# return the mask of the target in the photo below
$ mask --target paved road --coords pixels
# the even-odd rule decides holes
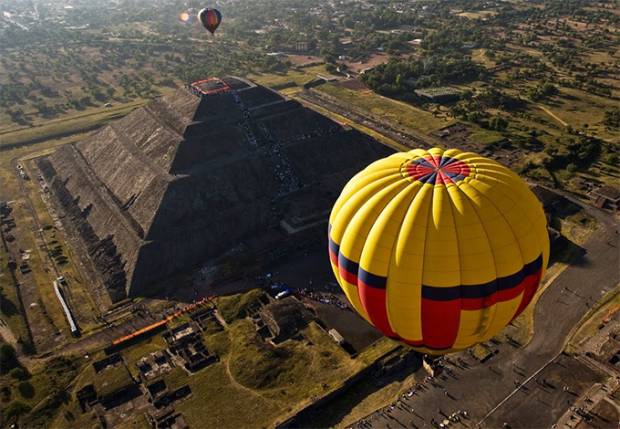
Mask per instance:
[[[580,262],[567,268],[543,294],[538,302],[535,312],[535,335],[527,346],[518,348],[507,344],[498,345],[499,354],[482,365],[465,353],[458,354],[464,365],[448,365],[454,374],[439,382],[439,388],[428,385],[405,402],[406,407],[396,408],[389,413],[379,411],[357,425],[364,427],[432,427],[431,420],[442,421],[447,415],[458,410],[467,410],[470,415],[469,426],[495,427],[501,420],[502,415],[517,407],[524,397],[523,392],[512,393],[521,390],[519,386],[535,374],[542,370],[560,354],[571,331],[592,305],[605,293],[617,286],[620,281],[619,240],[617,223],[608,215],[589,207],[588,211],[598,219],[606,218],[600,229],[593,233],[584,246],[586,253]],[[456,362],[456,357],[451,357],[451,362]],[[561,414],[552,417],[558,419]]]

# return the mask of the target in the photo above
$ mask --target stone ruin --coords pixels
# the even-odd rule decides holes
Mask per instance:
[[[67,230],[77,232],[113,300],[148,293],[149,286],[176,273],[190,269],[247,239],[255,239],[271,228],[278,228],[283,216],[281,205],[294,212],[310,210],[327,218],[329,210],[346,181],[365,166],[392,152],[368,136],[343,126],[269,89],[240,78],[222,78],[229,89],[215,94],[199,94],[190,86],[155,100],[95,132],[83,141],[63,146],[51,155],[37,159],[37,164],[49,184],[56,203],[62,206]]]

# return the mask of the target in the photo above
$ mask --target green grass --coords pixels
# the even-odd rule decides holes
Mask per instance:
[[[229,335],[227,331],[219,331],[221,332],[212,333],[205,336],[204,340],[207,347],[209,351],[219,356],[224,356],[229,352],[231,345],[231,341]]]
[[[219,314],[223,317],[225,321],[229,323],[240,317],[245,317],[247,310],[258,305],[258,299],[265,293],[259,289],[254,289],[242,294],[238,294],[230,296],[219,297],[217,300],[217,307]]]
[[[31,249],[29,263],[37,288],[39,295],[39,300],[38,305],[43,307],[46,311],[40,314],[41,318],[40,323],[44,325],[50,323],[53,330],[57,329],[61,330],[68,327],[64,314],[53,289],[52,284],[54,277],[50,269],[46,268],[48,264],[44,251],[40,247],[42,243],[37,233],[33,231],[35,223],[29,210],[27,210],[25,200],[15,192],[13,195],[19,203],[13,204],[13,216],[21,231],[21,242],[25,249]],[[6,169],[7,176],[11,174],[12,169],[9,163],[1,162],[0,168]],[[16,177],[12,176],[10,181],[4,182],[8,185],[14,185],[17,190]],[[23,306],[28,306],[31,302],[25,302]],[[23,200],[24,204],[20,204]]]
[[[226,371],[224,363],[217,363],[206,368],[191,379],[190,387],[192,391],[191,397],[175,405],[175,409],[183,414],[190,427],[236,428],[249,427],[268,427],[281,411],[279,404],[275,403],[249,391],[232,385]]]
[[[118,391],[133,383],[134,383],[130,373],[125,365],[121,363],[114,366],[106,368],[95,375],[93,380],[95,389],[99,397],[107,397],[114,394]]]
[[[472,133],[468,136],[468,140],[474,143],[476,143],[488,145],[499,142],[506,138],[500,133],[496,131],[489,130],[483,129],[478,129]]]
[[[592,232],[597,226],[596,221],[584,211],[580,211],[577,213],[569,216],[564,219],[560,219],[560,226],[561,224],[560,232],[572,242],[578,245],[583,245]]]
[[[68,280],[70,288],[69,293],[70,305],[77,314],[85,317],[79,317],[81,333],[86,334],[100,325],[94,318],[97,306],[92,300],[87,289],[88,285],[84,282],[76,268],[70,248],[64,242],[52,219],[42,198],[40,188],[37,181],[33,179],[24,183],[35,211],[43,229],[41,236],[50,250],[56,248],[61,249],[62,254],[67,260],[61,264],[56,261],[56,267],[64,277]],[[45,297],[44,302],[55,297],[55,293],[52,297],[53,290],[45,284],[39,294]],[[31,163],[22,163],[26,165],[32,174]],[[42,252],[43,259],[47,261],[44,248]]]
[[[133,413],[124,420],[114,427],[117,429],[151,429],[152,426],[147,418],[145,413]]]
[[[255,332],[253,325],[246,321],[236,321],[230,328],[230,334],[232,341],[232,349],[230,367],[232,375],[240,384],[253,389],[262,389],[291,384],[295,381],[293,376],[310,364],[310,356],[306,353],[297,353],[297,348],[284,346],[280,347],[273,347],[263,341]]]
[[[55,276],[47,259],[41,238],[34,227],[34,221],[19,190],[18,180],[11,165],[11,160],[16,159],[22,160],[50,153],[61,145],[71,143],[83,138],[82,134],[69,137],[47,140],[32,146],[24,146],[10,149],[0,146],[0,183],[4,185],[3,194],[8,200],[15,200],[13,215],[20,229],[25,248],[33,250],[29,262],[40,297],[38,312],[32,310],[34,325],[51,323],[53,330],[58,329],[64,332],[66,341],[75,341],[68,333],[68,325],[59,303],[51,286]],[[68,262],[59,267],[72,284],[72,298],[85,312],[87,322],[81,327],[88,331],[95,328],[96,324],[90,314],[95,313],[89,310],[93,308],[85,283],[80,281],[68,247],[54,229],[44,230],[44,238],[48,244],[55,240],[63,249],[63,254],[68,257]],[[43,226],[53,224],[39,193],[35,178],[24,183]],[[16,336],[26,338],[27,332],[23,314],[14,314],[6,320]],[[17,294],[10,278],[6,275],[1,279],[5,294],[17,308],[18,305]],[[3,271],[7,264],[3,264]],[[23,304],[29,306],[30,302]]]
[[[409,104],[383,97],[369,91],[360,92],[351,90],[329,83],[316,87],[316,90],[336,98],[353,107],[355,107],[371,114],[376,117],[407,128],[425,133],[429,133],[433,131],[455,122],[451,120],[447,121],[443,118],[437,117],[426,111],[415,107]]]
[[[162,376],[162,377],[166,384],[167,388],[173,391],[187,384],[192,379],[188,377],[188,375],[186,371],[180,367],[174,367],[167,373]]]
[[[35,370],[28,382],[34,387],[34,396],[31,398],[24,398],[20,396],[16,388],[17,382],[11,379],[8,375],[0,377],[0,386],[10,386],[12,393],[12,399],[16,399],[32,407],[32,411],[26,416],[22,422],[23,427],[47,427],[56,413],[58,408],[56,403],[65,393],[65,389],[69,384],[77,375],[80,369],[81,364],[71,359],[61,358],[53,358],[44,365]],[[0,403],[0,410],[6,407],[7,403]]]
[[[366,364],[371,364],[384,355],[389,352],[400,346],[399,343],[386,337],[382,337],[376,341],[365,349],[358,355],[356,359]]]
[[[109,108],[99,109],[92,112],[62,117],[58,119],[51,120],[35,126],[21,129],[11,129],[0,132],[0,147],[6,145],[16,145],[27,144],[66,136],[77,133],[88,131],[120,117],[124,116],[136,108],[142,106],[145,102],[141,100]]]
[[[577,129],[587,124],[589,133],[595,133],[596,136],[618,143],[620,140],[618,133],[607,130],[601,125],[605,111],[615,106],[617,102],[608,98],[588,93],[579,89],[562,87],[560,90],[560,95],[552,98],[551,102],[543,103],[548,110],[574,128]],[[530,113],[534,115],[540,115],[544,113],[532,105]]]
[[[124,349],[121,353],[124,358],[130,372],[136,377],[138,376],[138,370],[135,363],[143,357],[148,355],[151,353],[160,351],[165,349],[167,346],[162,336],[159,334],[148,338],[136,345]]]
[[[296,70],[291,69],[284,73],[257,73],[248,75],[247,78],[257,83],[265,86],[278,88],[279,87],[286,86],[292,83],[296,85],[300,86],[309,81],[316,78],[317,74],[326,74],[326,71],[323,65],[318,65]]]

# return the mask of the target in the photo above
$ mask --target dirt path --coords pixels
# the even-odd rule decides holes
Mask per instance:
[[[3,340],[11,345],[15,348],[17,349],[17,341],[13,333],[9,327],[4,320],[0,319],[0,336]]]
[[[537,107],[542,110],[551,117],[565,127],[569,125],[569,124],[560,118],[544,106],[540,104],[536,104]]]

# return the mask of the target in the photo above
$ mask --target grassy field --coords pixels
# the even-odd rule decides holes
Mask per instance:
[[[224,319],[225,321],[229,323],[236,319],[245,317],[247,310],[257,305],[260,297],[264,295],[263,291],[259,289],[255,289],[246,293],[220,297],[217,300],[217,305],[218,311]]]
[[[379,119],[386,120],[392,123],[424,133],[428,133],[451,124],[455,121],[435,116],[433,114],[415,107],[406,103],[384,97],[369,91],[359,92],[340,87],[333,84],[328,83],[315,88],[319,91],[339,99],[354,107],[356,107],[368,112]]]
[[[486,49],[475,49],[473,50],[472,51],[472,60],[484,66],[488,69],[495,67],[496,63],[492,60],[487,57],[486,54]]]
[[[80,370],[80,364],[66,358],[54,358],[35,369],[25,382],[32,387],[29,391],[18,388],[19,382],[8,375],[0,376],[0,388],[9,391],[9,400],[0,402],[0,410],[5,410],[10,401],[18,401],[31,408],[30,414],[21,422],[20,426],[27,427],[47,427],[58,406],[58,402],[64,395],[66,386],[70,384]]]
[[[574,128],[580,128],[587,125],[589,132],[601,138],[620,143],[620,135],[616,132],[611,132],[601,125],[605,111],[617,105],[617,101],[604,97],[588,93],[578,89],[562,87],[560,95],[556,97],[549,103],[544,103],[546,109],[562,120],[570,125]],[[534,111],[533,114],[538,113]]]
[[[506,138],[502,134],[496,131],[483,129],[478,129],[470,134],[467,139],[476,143],[488,145],[504,140]]]
[[[90,111],[72,115],[67,115],[60,118],[44,122],[38,125],[32,127],[22,128],[14,128],[2,129],[0,132],[0,147],[7,145],[16,145],[27,144],[33,142],[42,142],[46,140],[60,138],[73,134],[91,130],[113,120],[124,116],[136,108],[145,104],[145,100],[140,100],[118,105],[110,108],[101,108]]]
[[[309,81],[316,78],[318,74],[327,74],[324,65],[317,65],[304,68],[297,70],[291,69],[284,73],[274,74],[276,73],[251,74],[247,76],[247,78],[259,84],[277,88],[281,86],[294,85],[300,86]]]

